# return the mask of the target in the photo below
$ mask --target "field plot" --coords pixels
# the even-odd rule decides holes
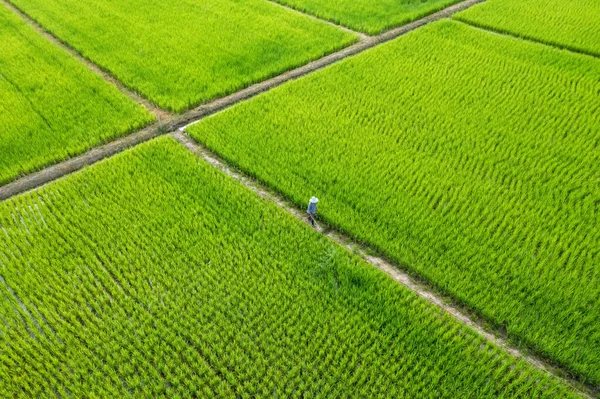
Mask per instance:
[[[51,163],[56,162],[139,128],[153,120],[152,115],[110,86],[54,45],[48,43],[0,3],[0,185],[12,180],[22,174],[31,172]]]
[[[388,0],[271,0],[331,21],[350,28],[370,34],[377,34],[387,29],[410,22],[447,7],[461,0],[408,0],[404,1]]]
[[[111,72],[125,84],[142,94],[164,109],[180,112],[200,103],[225,95],[345,46],[357,40],[356,36],[326,24],[287,10],[263,0],[183,0],[179,1],[145,0],[101,0],[92,2],[75,0],[11,0],[11,2],[57,36],[68,43],[83,55]]]
[[[150,397],[167,394],[171,397],[463,397],[569,397],[575,394],[544,374],[510,358],[465,327],[360,260],[200,160],[170,138],[162,137],[58,182],[0,204],[0,321],[0,394],[5,397],[58,394],[64,397]]]
[[[457,19],[478,26],[503,32],[586,53],[600,57],[600,2],[596,0],[489,0],[454,16]]]
[[[320,198],[322,218],[416,272],[505,328],[510,334],[591,380],[600,383],[600,182],[599,113],[600,62],[590,57],[568,53],[546,46],[481,31],[458,22],[443,20],[213,116],[187,129],[194,138],[242,169],[283,193],[303,208],[312,194]]]

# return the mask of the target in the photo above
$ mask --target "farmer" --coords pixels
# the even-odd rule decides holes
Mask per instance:
[[[313,196],[310,200],[309,202],[307,211],[308,215],[308,219],[311,223],[312,226],[315,227],[315,219],[317,212],[317,204],[319,200],[317,198]]]

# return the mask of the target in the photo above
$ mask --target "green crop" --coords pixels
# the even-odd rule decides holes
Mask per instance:
[[[592,381],[600,382],[600,195],[600,101],[600,63],[593,58],[486,32],[447,19],[426,27],[213,116],[189,128],[189,133],[216,153],[305,207],[312,194],[320,198],[320,214],[325,220],[427,279],[439,288],[507,330],[510,336]]]
[[[546,374],[508,356],[468,328],[364,262],[205,163],[171,138],[162,137],[35,191],[0,203],[0,396],[125,397],[302,397],[307,398],[390,397],[575,397],[574,393]]]
[[[548,44],[586,53],[600,57],[600,2],[596,0],[487,0],[486,2],[455,15],[455,18],[473,25],[543,42]]]
[[[206,101],[225,95],[334,51],[357,40],[357,36],[262,0],[183,0],[175,1],[153,0],[103,0],[91,1],[69,0],[12,0],[10,1],[54,34],[100,66],[108,70],[127,86],[137,91],[162,108],[180,112]]]
[[[45,40],[7,9],[5,5],[0,4],[0,185],[15,179],[21,174],[29,173],[42,167],[80,153],[90,148],[144,126],[154,119],[152,115],[120,93],[63,51]]]
[[[395,0],[272,0],[280,3],[347,27],[370,34],[378,34],[386,30],[415,20],[459,2],[461,0],[405,0],[401,1]]]

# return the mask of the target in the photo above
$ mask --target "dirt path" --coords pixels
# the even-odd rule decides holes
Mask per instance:
[[[360,53],[430,23],[449,16],[486,0],[467,0],[408,24],[391,30],[377,36],[367,37],[352,45],[336,52],[267,80],[253,85],[230,95],[199,106],[180,115],[173,115],[159,109],[125,87],[109,74],[105,72],[44,30],[5,0],[0,0],[4,4],[22,16],[37,30],[50,40],[65,49],[83,62],[90,68],[107,80],[115,84],[120,90],[140,103],[145,105],[160,117],[160,121],[142,130],[95,148],[77,157],[61,162],[20,178],[12,182],[0,187],[0,202],[18,194],[40,187],[48,183],[131,147],[148,140],[161,134],[173,132],[180,128],[197,122],[205,117],[274,88],[288,81],[299,78],[346,58]]]
[[[570,386],[583,396],[591,399],[599,393],[568,376],[566,372],[533,355],[525,353],[509,343],[507,339],[499,332],[489,330],[484,324],[451,303],[451,299],[443,297],[417,281],[404,271],[379,257],[368,254],[367,249],[346,236],[331,229],[327,229],[317,226],[316,230],[338,244],[352,252],[357,254],[370,264],[388,275],[394,280],[406,287],[423,299],[436,306],[473,330],[490,342],[506,351],[515,358],[523,360],[534,367],[550,373]],[[235,171],[216,155],[205,148],[184,133],[183,129],[178,130],[170,135],[193,153],[250,189],[264,199],[272,202],[304,223],[309,224],[306,214],[301,210],[255,180]]]
[[[130,135],[123,137],[91,150],[82,155],[48,167],[0,187],[0,201],[4,200],[21,193],[41,187],[50,182],[79,170],[85,166],[93,164],[105,158],[120,152],[128,148],[146,141],[161,134],[162,131],[156,123],[142,130]]]

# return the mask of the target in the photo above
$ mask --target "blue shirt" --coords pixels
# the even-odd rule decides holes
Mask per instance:
[[[307,212],[312,215],[316,214],[317,210],[317,205],[318,204],[310,202],[312,203],[309,203]]]

